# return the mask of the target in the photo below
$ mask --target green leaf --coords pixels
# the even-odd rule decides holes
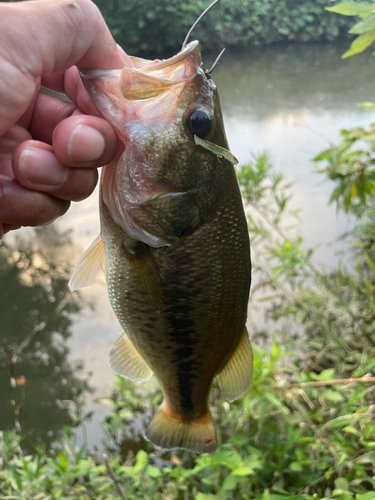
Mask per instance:
[[[283,494],[283,495],[272,493],[270,493],[268,489],[266,489],[263,494],[261,498],[261,500],[304,500],[306,496],[296,495],[287,495]]]
[[[235,476],[232,474],[231,474],[225,478],[223,485],[223,489],[226,491],[230,491],[236,488],[239,479]]]
[[[354,34],[362,34],[367,32],[370,31],[375,28],[375,14],[372,13],[363,20],[353,26],[349,31],[349,33]]]
[[[333,379],[335,372],[335,370],[333,369],[325,369],[318,375],[314,377],[317,380],[321,381],[325,381]]]
[[[346,453],[342,453],[341,457],[340,458],[337,463],[337,466],[339,466],[343,464],[347,459],[348,457]]]
[[[161,477],[162,473],[160,469],[156,467],[150,466],[149,465],[146,469],[146,474],[152,478],[155,479]]]
[[[373,4],[365,3],[345,2],[331,7],[326,7],[326,10],[347,16],[354,16],[358,15],[364,17],[371,13],[375,8]]]
[[[68,465],[68,461],[62,453],[59,453],[58,456],[60,460],[62,470],[66,470],[66,469]]]
[[[367,110],[375,108],[375,103],[373,102],[365,101],[367,102],[361,102],[357,104],[358,107]]]
[[[233,470],[232,474],[236,476],[244,476],[251,475],[254,471],[251,467],[247,467],[243,466],[244,467],[240,467],[234,470]]]
[[[335,484],[335,488],[338,489],[345,491],[350,491],[349,488],[349,484],[346,478],[344,478],[340,477],[342,478],[337,478],[334,482]]]
[[[340,419],[335,419],[331,421],[326,424],[329,428],[340,428],[344,427],[348,424],[353,420],[353,416],[351,415],[348,416],[348,417]]]
[[[359,431],[355,427],[351,426],[347,426],[343,428],[343,431],[347,432],[354,435],[359,436],[361,435]]]
[[[366,253],[368,252],[364,253],[364,258],[365,256],[366,263],[369,268],[373,273],[375,276],[375,264],[372,260],[368,253]]]
[[[335,188],[332,192],[329,199],[329,204],[332,204],[333,202],[338,200],[342,193],[343,188],[342,183],[335,187]]]
[[[217,500],[217,496],[210,494],[206,494],[199,492],[198,492],[195,497],[195,500]]]
[[[356,494],[355,500],[375,500],[375,493],[373,492],[366,492],[368,493],[360,494]]]
[[[329,160],[330,156],[331,149],[326,149],[328,150],[325,150],[315,157],[314,156],[313,161],[317,161],[316,162],[324,160]]]
[[[54,491],[54,500],[58,500],[64,492],[64,488],[60,488],[62,487],[58,488],[58,489]]]
[[[298,462],[291,462],[289,466],[289,468],[293,471],[297,472],[301,472],[303,470],[303,466]]]
[[[321,395],[321,396],[323,399],[331,402],[338,402],[343,401],[344,398],[343,397],[339,392],[332,389],[327,389],[326,391],[325,389]]]
[[[148,463],[148,457],[147,453],[143,450],[141,450],[137,453],[136,458],[136,463],[134,467],[135,471],[139,471],[145,467]]]
[[[361,35],[354,40],[351,45],[349,50],[343,54],[342,58],[346,58],[359,53],[363,51],[372,44],[375,39],[375,29],[373,30]]]
[[[374,467],[375,463],[375,458],[374,454],[366,454],[358,458],[357,457],[356,463],[361,464],[372,464]]]

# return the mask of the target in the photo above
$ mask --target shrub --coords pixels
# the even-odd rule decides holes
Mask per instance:
[[[345,34],[351,23],[345,17],[333,15],[325,10],[327,0],[223,0],[204,17],[195,30],[192,37],[201,41],[203,49],[217,51],[223,47],[243,48],[255,44],[267,44],[279,41],[304,41],[331,40]],[[210,2],[199,0],[160,0],[156,2],[152,0],[95,0],[117,41],[129,54],[152,54],[159,57],[166,57],[178,51],[190,27]]]

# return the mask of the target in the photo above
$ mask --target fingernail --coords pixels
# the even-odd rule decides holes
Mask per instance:
[[[70,160],[76,162],[86,162],[98,160],[103,155],[105,146],[105,142],[104,138],[100,132],[93,128],[85,125],[79,124],[73,131],[70,138],[68,146],[68,155]]]
[[[28,183],[49,186],[54,186],[63,184],[66,180],[69,173],[67,168],[60,164],[52,152],[42,149],[29,147],[22,152],[19,159],[19,169],[24,181],[30,182]]]

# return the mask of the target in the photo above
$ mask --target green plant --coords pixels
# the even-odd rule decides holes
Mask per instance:
[[[121,460],[120,456],[107,462],[97,455],[84,456],[83,449],[76,449],[70,434],[65,437],[61,446],[48,454],[39,451],[35,456],[23,456],[19,446],[19,438],[10,432],[0,434],[0,494],[12,498],[65,498],[116,499],[120,498],[221,499],[255,498],[274,500],[325,498],[337,498],[343,489],[348,500],[358,500],[359,496],[373,491],[375,484],[372,478],[375,461],[374,447],[375,437],[373,406],[367,404],[372,385],[364,380],[355,385],[336,380],[332,369],[317,375],[313,373],[301,374],[296,380],[292,364],[287,369],[284,351],[274,344],[270,352],[255,348],[254,384],[243,399],[231,405],[215,398],[215,414],[222,444],[216,454],[197,456],[184,451],[162,453],[150,449],[148,454],[143,448]],[[124,422],[119,422],[117,431],[122,430]],[[126,401],[128,390],[120,393]],[[124,390],[124,386],[120,384],[115,391]]]
[[[306,354],[304,360],[299,363],[301,367],[319,372],[333,367],[346,377],[360,367],[366,357],[372,357],[375,353],[374,329],[375,321],[375,292],[373,218],[374,191],[368,192],[367,202],[362,198],[357,199],[351,198],[347,207],[358,214],[356,228],[347,244],[354,254],[354,268],[342,263],[334,270],[328,273],[314,265],[314,248],[305,248],[302,238],[284,222],[298,215],[288,210],[290,195],[286,192],[281,175],[264,174],[271,169],[267,156],[263,155],[257,161],[241,168],[239,179],[245,200],[251,207],[249,215],[249,226],[253,239],[255,270],[258,280],[252,291],[254,300],[258,294],[263,303],[269,304],[268,316],[278,321],[283,318],[288,337],[294,339],[303,334],[305,340],[299,349]],[[367,153],[358,150],[358,155]]]
[[[192,36],[201,41],[203,49],[217,51],[224,47],[247,47],[253,44],[267,44],[279,41],[300,41],[331,40],[343,35],[351,24],[347,19],[333,15],[325,11],[327,0],[305,0],[298,2],[294,0],[222,0],[198,25]],[[135,0],[95,0],[117,41],[130,54],[151,54],[161,58],[176,53],[181,46],[187,32],[197,18],[209,4],[209,0],[161,0],[157,2],[150,0],[139,2]]]
[[[366,2],[359,2],[347,1],[331,7],[327,7],[327,10],[333,12],[346,16],[358,16],[362,19],[349,29],[349,33],[352,34],[359,35],[352,43],[349,50],[344,53],[342,57],[345,58],[360,53],[370,46],[375,40],[375,2],[370,3]]]
[[[314,160],[316,162],[326,162],[326,166],[319,168],[318,171],[325,173],[328,178],[337,184],[331,195],[330,202],[336,202],[338,207],[343,209],[347,212],[351,211],[359,216],[365,209],[367,202],[372,200],[375,189],[375,123],[366,130],[360,127],[349,130],[341,130],[342,142],[336,146],[332,146],[318,155]]]

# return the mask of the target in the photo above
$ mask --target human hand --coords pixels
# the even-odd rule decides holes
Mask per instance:
[[[119,51],[97,7],[89,0],[32,0],[26,2],[0,3],[0,237],[6,232],[24,225],[36,226],[49,223],[66,212],[71,201],[79,201],[90,195],[97,182],[97,167],[108,163],[116,156],[118,141],[113,128],[102,118],[83,87],[76,67],[89,68],[117,69],[132,63],[127,55]],[[41,85],[55,91],[65,93],[74,103],[65,102],[39,91]]]

